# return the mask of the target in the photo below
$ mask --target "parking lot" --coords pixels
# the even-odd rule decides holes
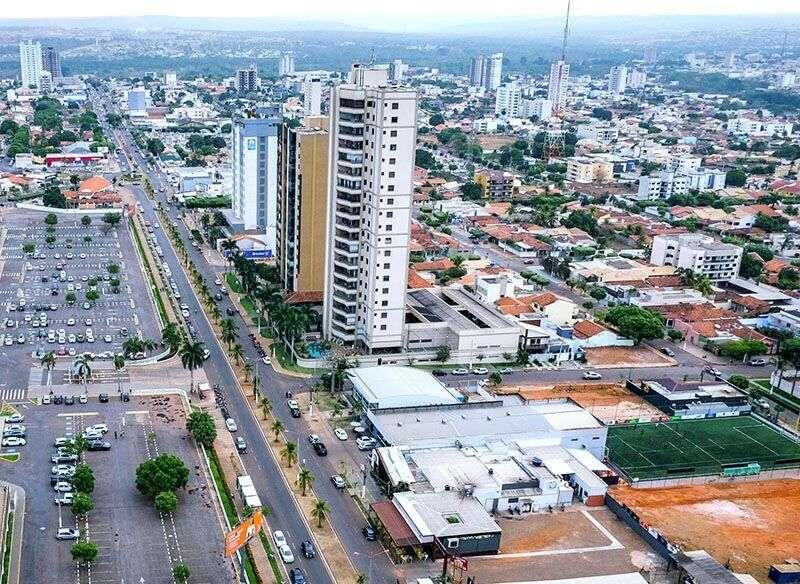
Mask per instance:
[[[200,456],[193,443],[186,439],[185,420],[181,404],[175,396],[134,397],[129,403],[114,400],[103,404],[92,398],[86,405],[49,405],[22,407],[27,444],[16,448],[3,448],[3,453],[19,452],[22,458],[16,463],[0,462],[3,478],[25,488],[27,501],[21,582],[103,584],[126,582],[172,583],[172,566],[182,562],[191,569],[193,583],[232,583],[230,564],[222,555],[223,537],[213,497]],[[103,439],[111,444],[110,451],[84,452],[84,460],[93,469],[95,478],[94,508],[85,519],[77,521],[69,507],[60,507],[53,502],[57,496],[50,479],[55,440],[60,437],[71,437],[96,424],[107,424],[108,430]],[[135,487],[135,470],[140,463],[163,453],[174,453],[182,459],[190,470],[188,487],[178,493],[180,504],[173,514],[160,514]],[[55,536],[60,522],[63,527],[76,528],[100,549],[90,568],[78,567],[70,555],[71,541],[58,541]]]
[[[120,353],[126,338],[138,337],[161,340],[154,311],[130,236],[123,223],[113,229],[104,224],[101,215],[93,215],[91,225],[81,224],[82,214],[60,214],[55,225],[44,224],[45,213],[17,209],[6,213],[0,243],[3,270],[0,274],[0,348],[0,365],[11,373],[0,382],[0,399],[17,401],[25,398],[31,363],[38,363],[41,355],[53,350],[59,360],[70,362],[82,353],[89,352],[99,359],[112,360],[115,353]],[[42,379],[35,379],[34,384],[42,383]]]

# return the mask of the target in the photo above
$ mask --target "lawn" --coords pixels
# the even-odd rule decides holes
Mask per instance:
[[[240,294],[244,291],[239,280],[235,274],[231,272],[227,272],[225,276],[226,280],[231,291],[235,293]]]
[[[753,463],[760,464],[762,471],[784,468],[800,467],[800,445],[752,416],[690,420],[675,420],[669,422],[609,426],[607,446],[609,459],[628,477],[644,480],[664,478],[721,474],[724,468],[738,467]]]

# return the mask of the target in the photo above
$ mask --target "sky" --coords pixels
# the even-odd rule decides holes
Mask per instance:
[[[165,15],[199,17],[275,17],[302,20],[325,20],[381,29],[414,28],[414,22],[425,22],[427,28],[431,22],[470,23],[484,20],[503,21],[522,17],[531,18],[562,16],[566,7],[566,0],[424,0],[298,0],[291,2],[276,0],[141,0],[130,1],[87,0],[38,0],[34,2],[3,2],[2,19],[13,18]],[[800,12],[799,0],[573,0],[573,14],[580,16],[639,15],[756,14]]]

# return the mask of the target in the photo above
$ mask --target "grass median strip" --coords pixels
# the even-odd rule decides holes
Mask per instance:
[[[3,553],[3,557],[2,584],[7,584],[9,579],[9,573],[11,554],[14,519],[14,512],[9,512],[7,519],[7,527],[4,541],[5,543]]]
[[[162,298],[143,247],[136,227],[132,225],[131,230],[134,240],[140,256],[141,261],[146,273],[159,316],[163,326],[170,321]]]

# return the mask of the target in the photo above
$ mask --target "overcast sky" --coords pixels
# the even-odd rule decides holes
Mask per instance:
[[[566,0],[298,0],[291,2],[276,0],[138,0],[131,1],[97,0],[38,0],[32,3],[9,0],[4,2],[0,18],[166,15],[205,17],[221,16],[236,17],[277,17],[304,20],[328,20],[378,28],[413,28],[413,22],[437,20],[441,22],[479,22],[483,20],[507,20],[519,17],[545,17],[562,15],[566,6]],[[791,0],[573,0],[573,11],[575,15],[742,14],[789,12],[800,12],[800,1]]]

